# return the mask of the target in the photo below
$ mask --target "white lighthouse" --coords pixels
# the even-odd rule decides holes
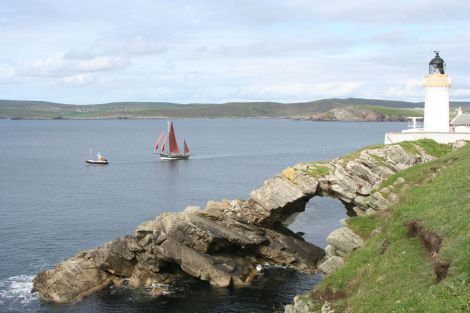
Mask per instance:
[[[435,51],[435,56],[429,63],[429,73],[424,79],[425,97],[424,114],[424,122],[422,128],[420,122],[423,118],[418,116],[408,117],[409,121],[409,128],[405,129],[400,132],[386,132],[384,140],[385,144],[399,143],[405,141],[413,141],[423,139],[431,139],[444,144],[453,143],[459,140],[466,140],[470,141],[470,114],[463,114],[462,112],[449,123],[449,92],[451,85],[451,79],[445,72],[445,62],[439,55],[439,51]]]
[[[451,86],[451,79],[445,72],[445,61],[439,56],[439,52],[435,50],[435,56],[429,63],[429,75],[426,76],[424,80],[425,94],[424,117],[424,132],[449,132],[449,90]]]

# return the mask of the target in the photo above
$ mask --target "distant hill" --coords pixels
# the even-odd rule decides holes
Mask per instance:
[[[422,102],[411,102],[355,98],[341,99],[333,98],[307,102],[295,103],[261,102],[231,102],[220,104],[183,104],[164,102],[117,102],[101,104],[79,105],[74,105],[40,101],[0,100],[0,118],[19,119],[114,119],[127,118],[131,119],[140,118],[286,118],[294,118],[324,120],[348,120],[347,116],[354,116],[353,120],[363,120],[360,116],[368,116],[368,120],[399,120],[410,114],[418,114],[423,106]],[[470,102],[458,102],[452,103],[453,107],[462,106],[465,111],[470,111]],[[348,114],[343,114],[344,109]],[[333,115],[328,113],[333,111]]]

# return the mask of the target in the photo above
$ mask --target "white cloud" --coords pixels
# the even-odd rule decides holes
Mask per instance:
[[[470,99],[470,88],[461,88],[457,89],[452,90],[451,88],[451,98],[458,100]]]
[[[134,38],[133,40],[123,46],[123,50],[128,54],[132,56],[133,55],[144,55],[161,54],[167,51],[168,47],[162,44],[155,41],[149,40],[139,36]]]
[[[251,96],[251,98],[260,100],[261,99],[275,100],[278,99],[306,99],[304,100],[328,97],[337,97],[348,96],[362,86],[362,82],[347,81],[345,82],[334,82],[312,83],[293,83],[271,84],[258,84],[245,88],[244,93]]]
[[[69,76],[62,78],[62,82],[68,85],[83,85],[89,83],[93,81],[93,76],[89,74],[77,74],[79,75]]]
[[[10,65],[0,65],[0,83],[4,84],[7,83],[12,83],[15,81],[16,75],[16,68]]]
[[[33,61],[18,65],[18,74],[23,76],[30,77],[67,77],[79,73],[89,73],[124,69],[130,65],[130,60],[125,57],[99,56],[88,58],[73,59],[65,58],[63,52],[43,59],[37,59]]]
[[[99,56],[100,57],[95,57],[91,59],[85,60],[81,60],[77,62],[72,62],[70,65],[72,71],[85,72],[92,72],[112,70],[120,69],[128,66],[130,61],[126,58],[121,57]]]
[[[424,98],[423,80],[407,80],[406,82],[400,83],[395,84],[387,88],[384,94],[384,97],[395,99],[423,100]]]
[[[233,99],[290,101],[309,100],[326,97],[369,97],[408,100],[422,100],[421,78],[426,73],[427,63],[432,57],[432,50],[440,50],[446,61],[455,86],[450,96],[469,99],[468,88],[470,79],[467,52],[470,48],[469,1],[450,0],[382,1],[365,0],[321,2],[317,0],[240,0],[236,2],[218,1],[106,0],[100,1],[42,0],[40,6],[32,6],[29,0],[15,0],[6,3],[0,13],[0,35],[4,48],[0,52],[0,83],[8,85],[10,97],[33,98],[37,95],[54,101],[79,102],[158,100],[185,102],[219,102]],[[68,92],[68,86],[86,85],[80,95]]]

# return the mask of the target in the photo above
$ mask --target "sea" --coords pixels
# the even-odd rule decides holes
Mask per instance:
[[[369,145],[382,143],[385,131],[396,131],[405,127],[404,123],[372,122],[315,122],[284,119],[179,119],[174,121],[176,135],[181,145],[184,138],[189,145],[193,154],[189,160],[161,161],[153,151],[153,144],[160,133],[166,129],[167,120],[0,120],[0,312],[87,312],[172,312],[278,312],[298,294],[305,293],[323,279],[322,275],[309,275],[282,268],[268,268],[252,287],[240,288],[214,288],[204,282],[189,277],[169,286],[166,294],[157,298],[149,297],[147,290],[134,290],[123,287],[110,287],[70,305],[57,305],[40,300],[37,294],[31,294],[32,282],[35,275],[76,254],[81,250],[93,248],[124,234],[131,234],[139,223],[152,219],[166,211],[178,212],[190,205],[205,206],[208,200],[235,199],[248,199],[250,191],[261,186],[263,181],[280,172],[286,167],[300,162],[331,159]],[[340,220],[346,217],[346,212],[339,200],[317,197],[309,202],[306,209],[289,228],[303,233],[306,240],[321,247],[325,247],[327,234],[340,226]],[[93,157],[99,152],[105,155],[111,164],[105,166],[87,166],[84,161],[90,157],[90,150]]]

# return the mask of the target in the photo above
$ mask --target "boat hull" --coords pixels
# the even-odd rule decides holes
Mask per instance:
[[[86,162],[85,160],[86,164],[101,165],[107,165],[108,163],[107,159],[106,161],[98,160],[86,160]]]
[[[189,158],[190,154],[160,154],[161,160],[184,160]]]

